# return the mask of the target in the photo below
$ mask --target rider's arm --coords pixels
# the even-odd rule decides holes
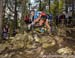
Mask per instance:
[[[41,18],[41,16],[40,14],[36,20],[34,20],[34,23],[38,22]]]

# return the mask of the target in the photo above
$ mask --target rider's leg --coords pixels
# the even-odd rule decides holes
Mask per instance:
[[[30,26],[35,24],[35,23],[39,22],[40,18],[39,16],[36,20],[35,18],[34,20],[30,25],[29,23]]]
[[[34,21],[30,24],[28,26],[29,31],[30,30],[32,25],[33,27],[35,24],[35,23],[39,22],[40,18],[39,16],[36,20],[35,18]]]
[[[48,29],[49,32],[50,30],[51,29],[49,24],[47,19],[45,22],[45,24]]]
[[[39,22],[39,26],[42,26],[44,22],[44,20],[40,20]]]
[[[44,29],[42,27],[45,22],[46,21],[41,19],[39,22],[39,24],[40,32],[44,32]]]

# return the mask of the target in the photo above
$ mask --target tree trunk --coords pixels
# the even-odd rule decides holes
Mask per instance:
[[[22,12],[21,23],[21,33],[24,33],[25,22],[24,21],[24,15],[25,17],[28,13],[28,12],[26,4],[28,1],[27,0],[23,0],[21,3],[22,7]]]
[[[17,29],[17,0],[15,0],[15,13],[14,18],[14,22],[15,26],[14,24],[14,29]]]
[[[72,15],[74,19],[74,0],[72,0]]]
[[[50,12],[50,0],[49,1],[49,14]]]
[[[41,11],[41,0],[40,0],[39,7]]]
[[[4,5],[3,6],[3,13],[2,11],[3,15],[2,13],[3,17],[3,21],[2,26],[5,26],[8,22],[9,21],[5,18],[5,14],[6,6],[8,1],[7,0],[3,0]]]
[[[65,6],[66,10],[65,8],[66,12],[68,12],[68,8],[67,1],[65,0]]]
[[[2,16],[3,4],[3,0],[0,0],[0,40],[2,36],[1,37],[2,33]]]

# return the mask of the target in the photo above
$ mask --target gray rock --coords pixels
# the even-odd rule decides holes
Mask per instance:
[[[57,53],[64,55],[66,54],[71,55],[72,55],[73,51],[71,48],[67,47],[63,48],[61,48],[57,50]]]

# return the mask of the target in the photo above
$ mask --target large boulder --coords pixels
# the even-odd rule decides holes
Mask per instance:
[[[62,36],[66,36],[66,32],[65,28],[58,28],[57,35]]]
[[[9,43],[7,42],[0,44],[0,53],[4,53],[3,52],[9,45]]]
[[[57,41],[55,42],[60,46],[58,47],[62,47],[64,42],[64,37],[56,36],[53,38]]]
[[[68,54],[66,55],[72,55],[73,51],[72,49],[68,47],[63,47],[65,48],[61,48],[57,50],[57,53],[64,55]]]
[[[40,43],[42,43],[42,47],[45,48],[51,47],[55,46],[56,42],[52,37],[48,36],[45,36],[40,39]]]

